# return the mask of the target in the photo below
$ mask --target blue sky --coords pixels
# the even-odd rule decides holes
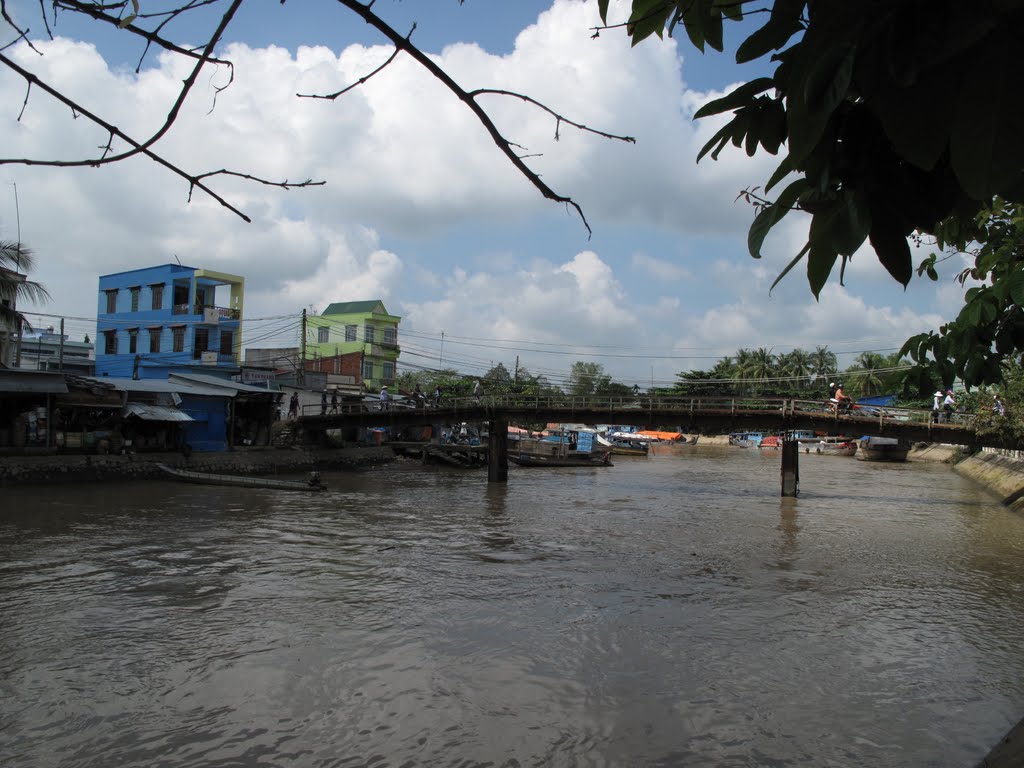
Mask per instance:
[[[760,262],[746,254],[746,230],[754,212],[736,194],[765,181],[779,159],[728,149],[718,161],[695,162],[696,153],[721,122],[691,119],[698,106],[739,82],[771,71],[767,61],[739,68],[730,53],[741,33],[730,31],[726,53],[701,55],[685,41],[651,39],[632,50],[621,31],[590,32],[598,22],[596,0],[377,2],[375,9],[403,33],[416,21],[415,41],[467,88],[492,87],[530,94],[567,117],[611,133],[636,136],[636,145],[609,141],[563,126],[557,142],[551,117],[517,100],[489,97],[482,102],[506,136],[536,155],[527,161],[556,191],[580,202],[594,231],[590,238],[576,214],[546,200],[502,157],[467,109],[406,58],[336,102],[295,99],[295,92],[329,92],[373,70],[391,51],[375,31],[337,4],[247,2],[218,52],[235,63],[235,81],[213,101],[214,87],[227,83],[223,70],[204,73],[177,123],[157,149],[194,172],[226,167],[276,179],[324,178],[326,186],[289,192],[225,178],[214,186],[254,219],[249,225],[197,193],[189,203],[187,185],[145,159],[98,169],[61,170],[10,164],[3,167],[0,219],[3,237],[20,236],[38,255],[37,278],[51,289],[52,303],[28,310],[66,317],[75,337],[90,331],[98,275],[172,261],[240,274],[247,278],[246,337],[255,347],[295,344],[298,312],[340,301],[378,298],[401,317],[402,362],[418,367],[443,362],[478,375],[495,363],[520,364],[558,381],[576,360],[599,362],[620,381],[669,384],[680,371],[705,368],[742,346],[778,351],[827,345],[848,365],[860,351],[894,352],[906,337],[953,318],[962,300],[957,259],[946,263],[939,284],[915,279],[906,291],[890,279],[867,248],[856,255],[842,288],[834,278],[816,303],[799,268],[769,295],[769,287],[806,237],[806,221],[792,215],[768,240]],[[53,43],[34,36],[42,57],[20,45],[10,49],[12,57],[135,135],[144,136],[164,116],[187,69],[182,62],[150,52],[141,75],[133,72],[141,46],[127,35],[60,17]],[[6,72],[0,79],[9,109],[0,118],[6,157],[51,158],[91,153],[105,138],[36,91],[18,122],[25,84]],[[193,44],[202,37],[197,27],[180,26],[170,36]],[[21,3],[14,12],[38,31],[33,5]],[[627,5],[612,1],[612,15],[623,19]]]

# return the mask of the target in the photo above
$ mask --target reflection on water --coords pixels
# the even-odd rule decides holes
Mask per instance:
[[[421,765],[750,766],[961,766],[974,764],[1024,712],[1024,522],[947,467],[915,464],[884,466],[835,457],[801,457],[801,498],[781,500],[777,453],[697,447],[685,456],[619,460],[612,469],[511,470],[508,485],[487,485],[485,473],[449,472],[407,463],[360,473],[324,474],[331,491],[313,496],[266,490],[150,484],[3,490],[0,506],[0,764],[15,766],[415,766]]]

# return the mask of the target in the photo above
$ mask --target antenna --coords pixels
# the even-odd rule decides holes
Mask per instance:
[[[20,228],[20,208],[18,198],[16,182],[12,182],[14,193],[16,212],[16,219],[17,233],[16,237],[17,241],[16,248],[16,268],[20,270],[21,231]]]
[[[180,260],[176,254],[174,254],[174,257],[177,262],[180,267],[181,265],[181,264]]]

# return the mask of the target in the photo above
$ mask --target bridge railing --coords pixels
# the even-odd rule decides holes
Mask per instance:
[[[637,395],[608,397],[604,396],[493,394],[478,396],[446,397],[436,406],[430,401],[416,405],[411,399],[390,400],[382,405],[377,402],[343,403],[335,410],[328,406],[327,415],[362,413],[384,410],[439,410],[455,415],[465,411],[478,411],[483,408],[489,411],[548,412],[552,411],[585,412],[591,417],[596,412],[608,412],[609,420],[626,421],[630,412],[636,412],[637,420],[642,421],[645,413],[657,412],[661,415],[673,413],[684,415],[703,412],[726,413],[775,412],[785,417],[800,414],[816,414],[829,415],[837,419],[861,422],[877,420],[881,423],[888,421],[929,425],[936,423],[932,410],[856,405],[848,412],[835,413],[833,405],[827,400],[748,396],[744,397],[684,397]],[[319,404],[303,407],[303,416],[321,416]],[[965,414],[956,414],[953,423],[969,427],[972,418]]]

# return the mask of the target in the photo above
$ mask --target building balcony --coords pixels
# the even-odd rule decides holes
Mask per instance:
[[[221,321],[236,321],[240,320],[240,314],[239,310],[233,308],[219,307],[208,305],[193,305],[187,304],[177,304],[172,307],[172,315],[188,315],[201,316],[203,324],[217,324]]]

